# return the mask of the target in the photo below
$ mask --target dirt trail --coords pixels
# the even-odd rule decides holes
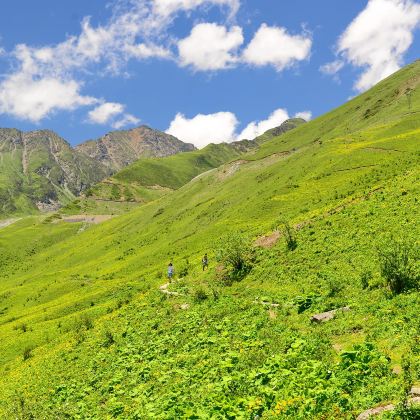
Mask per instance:
[[[159,291],[164,294],[171,296],[182,296],[182,294],[181,293],[169,291],[168,288],[170,284],[171,283],[165,283],[159,287]]]

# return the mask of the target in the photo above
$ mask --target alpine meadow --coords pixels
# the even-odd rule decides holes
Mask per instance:
[[[285,130],[270,131],[256,139],[210,145],[198,151],[171,136],[173,147],[169,153],[143,155],[112,171],[97,158],[66,147],[66,154],[80,158],[76,190],[57,182],[61,175],[43,178],[43,172],[34,172],[37,192],[53,187],[55,197],[65,195],[62,207],[39,213],[28,198],[30,177],[13,184],[14,198],[8,197],[0,227],[0,419],[355,419],[368,409],[377,409],[377,418],[420,419],[420,234],[419,215],[420,61],[415,61],[336,109],[310,121],[292,120]],[[13,160],[19,149],[0,149],[0,168],[17,168]],[[10,180],[1,169],[0,190],[12,194]],[[170,261],[175,268],[174,277],[168,281],[165,269]],[[202,266],[201,259],[207,253],[209,266]]]

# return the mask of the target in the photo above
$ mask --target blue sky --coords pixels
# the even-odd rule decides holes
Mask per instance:
[[[98,137],[111,130],[128,128],[143,124],[171,133],[200,147],[210,142],[229,141],[244,137],[251,138],[295,115],[314,118],[328,111],[368,88],[400,67],[419,58],[420,2],[413,0],[355,0],[338,2],[334,0],[120,0],[110,1],[2,0],[0,7],[0,127],[14,127],[24,130],[47,128],[54,130],[72,144]]]

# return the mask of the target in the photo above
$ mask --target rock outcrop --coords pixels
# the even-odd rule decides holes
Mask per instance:
[[[76,150],[101,163],[115,172],[132,163],[140,158],[163,157],[173,155],[180,152],[192,151],[196,148],[191,144],[185,143],[173,136],[150,128],[146,126],[142,126],[129,130],[113,131],[98,139],[88,141],[76,146]]]

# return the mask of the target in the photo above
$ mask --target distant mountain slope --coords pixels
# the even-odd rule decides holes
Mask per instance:
[[[87,188],[110,174],[110,170],[98,162],[72,149],[66,141],[50,130],[42,130],[25,133],[15,129],[0,129],[0,214],[11,214],[15,212],[31,212],[56,208],[62,203],[68,202]]]
[[[75,147],[76,150],[100,162],[104,165],[108,167],[114,172],[123,168],[140,158],[161,157],[169,156],[181,152],[192,151],[196,148],[191,144],[184,143],[175,137],[165,133],[150,128],[146,126],[141,126],[130,130],[113,131],[96,140],[89,140]]]
[[[107,203],[142,202],[148,202],[160,197],[171,191],[179,188],[201,173],[218,167],[232,160],[237,159],[245,153],[256,150],[260,144],[276,135],[280,135],[304,123],[304,119],[292,119],[286,121],[278,127],[271,129],[255,140],[243,140],[231,143],[211,144],[202,149],[161,158],[140,159],[108,178],[97,184],[87,191],[85,200],[78,200],[75,206],[71,204],[63,211],[73,213],[80,210],[94,213],[107,211],[111,208],[116,211],[115,206],[111,206]],[[123,211],[127,210],[126,206],[121,205]],[[104,201],[107,204],[101,205]]]

